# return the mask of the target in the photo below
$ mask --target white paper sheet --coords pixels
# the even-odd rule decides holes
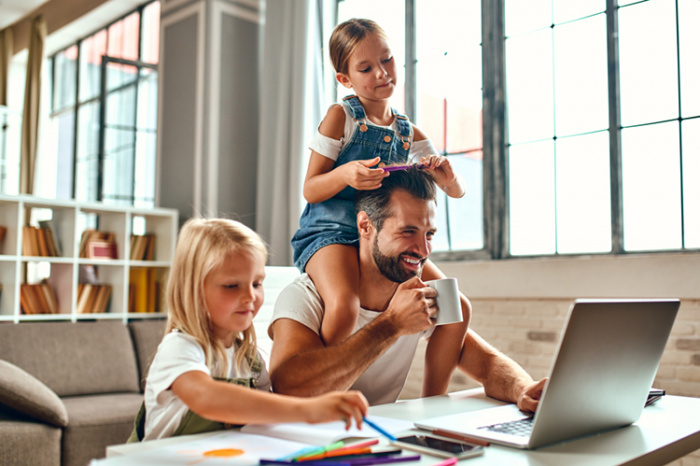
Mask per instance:
[[[324,446],[340,440],[363,438],[378,438],[382,435],[364,423],[360,431],[354,424],[350,430],[345,431],[345,424],[340,421],[318,424],[292,423],[254,425],[246,425],[240,430],[244,432],[314,444]],[[392,434],[409,430],[414,427],[412,422],[376,416],[369,416],[371,420],[385,430]]]
[[[140,452],[107,458],[93,461],[90,466],[131,466],[135,465],[192,466],[209,466],[225,464],[235,465],[256,466],[261,458],[274,459],[293,454],[312,445],[308,444],[233,431],[222,431],[221,433],[201,439],[175,444],[168,445]]]

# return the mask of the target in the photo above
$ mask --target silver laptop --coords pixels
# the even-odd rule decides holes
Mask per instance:
[[[632,424],[639,419],[657,370],[680,304],[677,299],[659,300],[576,300],[572,305],[538,409],[534,417],[520,411],[513,404],[492,408],[431,418],[415,423],[416,427],[427,430],[439,430],[524,449],[532,449],[557,442]]]

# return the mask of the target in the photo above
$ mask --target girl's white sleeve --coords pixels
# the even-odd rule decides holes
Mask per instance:
[[[322,135],[318,129],[308,148],[332,160],[336,161],[343,146],[343,139],[338,140]]]
[[[421,157],[427,156],[435,154],[439,154],[438,150],[434,146],[430,139],[426,139],[419,141],[414,141],[410,148],[409,153],[409,160],[413,163],[418,163]]]

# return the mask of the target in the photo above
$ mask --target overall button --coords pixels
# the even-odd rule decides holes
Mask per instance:
[[[384,137],[384,141],[387,142],[391,142],[392,139],[391,136],[387,135]]]
[[[362,132],[366,132],[368,128],[367,129],[367,125],[363,124],[361,124],[360,127],[360,131]]]
[[[403,148],[404,150],[408,150],[410,146],[410,143],[408,142],[404,142],[403,144]]]

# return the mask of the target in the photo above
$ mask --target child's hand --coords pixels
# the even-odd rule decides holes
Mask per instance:
[[[432,177],[439,186],[445,186],[454,181],[456,176],[447,157],[435,154],[432,155],[421,157],[419,163],[423,165],[423,169],[429,170]]]
[[[373,190],[381,187],[381,181],[390,174],[379,168],[372,169],[371,167],[378,164],[381,159],[378,157],[366,160],[359,160],[343,164],[334,170],[341,170],[344,181],[349,186],[359,190]]]
[[[317,423],[341,420],[345,422],[345,426],[347,431],[352,425],[353,418],[358,428],[361,427],[363,416],[366,415],[369,406],[366,399],[362,393],[358,391],[350,391],[346,392],[333,392],[316,397],[304,399],[309,402],[308,423]]]
[[[463,183],[460,176],[455,173],[452,168],[448,158],[444,156],[433,154],[433,155],[421,157],[419,163],[423,165],[423,169],[428,170],[431,176],[438,186],[450,196],[455,198],[462,197],[464,193]]]

